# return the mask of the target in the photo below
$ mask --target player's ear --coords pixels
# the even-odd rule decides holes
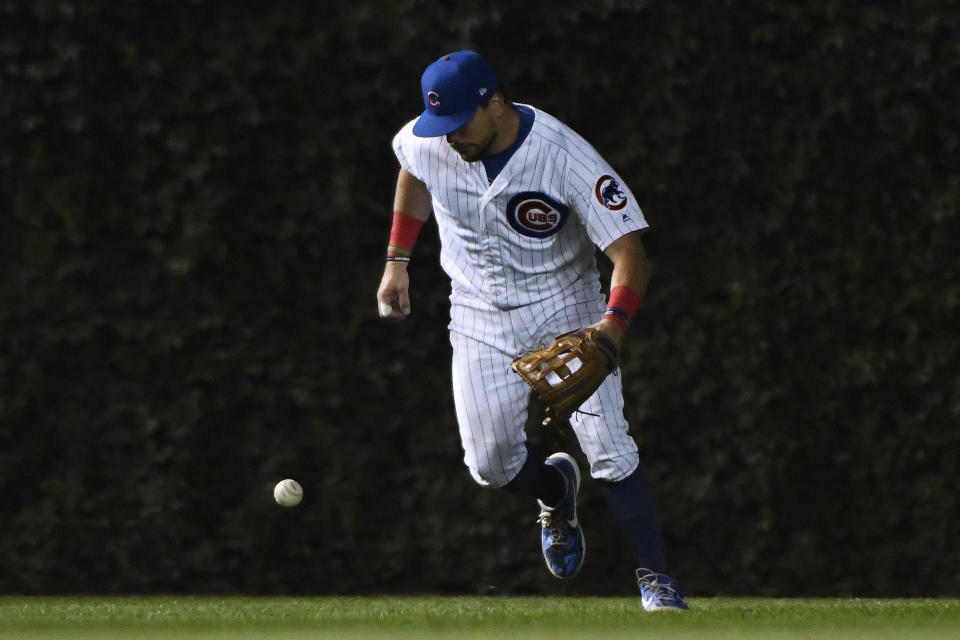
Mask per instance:
[[[488,106],[492,106],[498,115],[502,113],[502,111],[506,105],[506,101],[505,97],[503,93],[497,90],[490,98],[488,102]]]

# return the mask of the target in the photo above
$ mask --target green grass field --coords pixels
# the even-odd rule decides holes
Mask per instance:
[[[391,597],[365,598],[260,598],[226,597],[33,598],[1,597],[0,602],[0,638],[24,640],[59,639],[163,639],[200,638],[289,640],[335,638],[344,640],[437,638],[510,640],[580,638],[592,639],[663,638],[898,638],[960,638],[960,600],[690,598],[691,612],[643,613],[638,598]]]

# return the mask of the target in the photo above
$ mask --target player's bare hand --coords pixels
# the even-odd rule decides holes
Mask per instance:
[[[377,294],[379,316],[388,320],[397,321],[402,320],[410,314],[411,309],[409,295],[409,276],[407,272],[406,263],[400,262],[387,262],[384,271]]]

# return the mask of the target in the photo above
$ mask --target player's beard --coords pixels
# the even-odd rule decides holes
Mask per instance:
[[[467,162],[474,162],[489,154],[491,148],[497,136],[497,129],[492,129],[490,135],[481,143],[451,144],[452,148]]]

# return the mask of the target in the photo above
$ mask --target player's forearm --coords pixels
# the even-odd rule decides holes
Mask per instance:
[[[390,239],[387,249],[387,266],[393,269],[410,261],[414,246],[424,223],[428,218],[432,209],[432,201],[425,184],[401,168],[397,183]]]
[[[616,340],[618,345],[636,313],[645,294],[650,275],[650,266],[640,236],[640,232],[633,232],[618,239],[606,249],[606,253],[613,263],[608,307],[600,324],[608,334]]]
[[[625,287],[636,293],[641,302],[645,295],[649,278],[649,263],[645,258],[635,260],[623,261],[618,265],[615,266],[611,277],[610,290],[612,291],[618,287]]]
[[[394,211],[424,221],[428,219],[432,211],[432,200],[426,185],[404,169],[401,169],[398,176],[394,202]]]
[[[640,232],[632,232],[618,239],[607,248],[606,253],[613,264],[610,286],[611,291],[618,286],[625,286],[635,292],[641,300],[645,295],[651,272],[651,267],[640,236]]]

